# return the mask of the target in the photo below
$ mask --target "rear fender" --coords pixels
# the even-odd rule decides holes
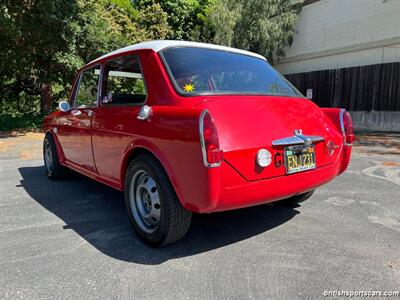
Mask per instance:
[[[341,111],[344,109],[338,108],[321,108],[321,109],[328,117],[335,126],[340,134],[343,136],[343,142],[344,142],[345,136],[343,135],[343,131],[341,123]],[[347,145],[343,143],[343,147],[342,164],[339,174],[343,173],[347,168],[350,161],[352,147]]]
[[[199,126],[199,120],[202,109],[195,108],[168,106],[153,106],[151,116],[149,119],[141,121],[137,126],[131,141],[127,146],[121,163],[120,176],[121,188],[123,188],[126,171],[129,161],[137,149],[144,149],[156,157],[164,168],[180,201],[185,208],[192,211],[201,211],[210,206],[210,194],[212,194],[209,182],[210,178],[209,173],[209,169],[204,166],[200,143]]]
[[[140,140],[135,140],[130,143],[127,147],[124,152],[124,156],[121,165],[121,169],[120,173],[121,179],[121,189],[124,190],[124,180],[129,162],[137,155],[144,153],[149,153],[155,157],[160,163],[166,172],[170,180],[176,191],[179,191],[179,184],[176,179],[172,166],[169,163],[167,159],[160,149],[153,143],[145,139],[138,139]]]
[[[342,132],[340,120],[340,114],[341,108],[321,108],[321,112],[322,110],[325,114],[331,121],[335,126],[339,133],[340,132],[342,135]]]

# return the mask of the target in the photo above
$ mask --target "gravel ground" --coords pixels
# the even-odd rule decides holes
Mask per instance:
[[[143,244],[132,231],[125,213],[122,193],[80,176],[60,182],[52,182],[45,178],[41,156],[42,134],[27,134],[22,136],[0,137],[0,299],[59,299],[63,298],[84,299],[243,299],[322,298],[325,290],[380,290],[385,291],[400,290],[400,135],[368,135],[361,137],[353,153],[351,164],[347,172],[316,191],[313,197],[301,205],[293,209],[272,205],[267,205],[229,212],[196,216],[188,234],[182,241],[162,249],[152,249]]]

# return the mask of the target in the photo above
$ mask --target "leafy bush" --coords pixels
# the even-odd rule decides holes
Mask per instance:
[[[18,114],[14,115],[10,114],[0,114],[0,131],[8,131],[12,129],[22,128],[25,129],[39,129],[42,127],[43,121],[43,117],[45,117],[41,114],[34,114],[30,113],[32,114]]]
[[[5,101],[2,98],[0,101],[0,131],[8,131],[12,129],[20,128],[27,129],[36,129],[41,128],[44,115],[40,113],[40,97],[38,96],[27,95],[26,93],[22,92],[17,95],[11,97]]]

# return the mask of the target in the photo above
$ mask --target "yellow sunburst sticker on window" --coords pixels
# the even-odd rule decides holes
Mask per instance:
[[[184,91],[189,93],[194,91],[195,90],[195,86],[191,83],[186,84],[183,88],[184,90]]]

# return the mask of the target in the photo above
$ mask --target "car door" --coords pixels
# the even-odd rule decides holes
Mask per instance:
[[[92,172],[96,172],[95,162],[94,161],[92,147],[92,128],[91,130],[92,119],[97,110],[98,88],[100,73],[100,66],[95,66],[82,71],[78,80],[75,95],[71,101],[71,108],[63,117],[59,130],[58,137],[62,147],[66,161],[69,163],[85,169]]]
[[[97,169],[99,175],[115,184],[119,184],[121,162],[125,151],[130,142],[137,137],[138,132],[142,132],[146,122],[138,121],[137,117],[139,110],[146,100],[147,96],[146,88],[138,56],[133,54],[125,54],[104,62],[102,74],[99,109],[93,117],[92,125],[93,135],[93,151]]]

